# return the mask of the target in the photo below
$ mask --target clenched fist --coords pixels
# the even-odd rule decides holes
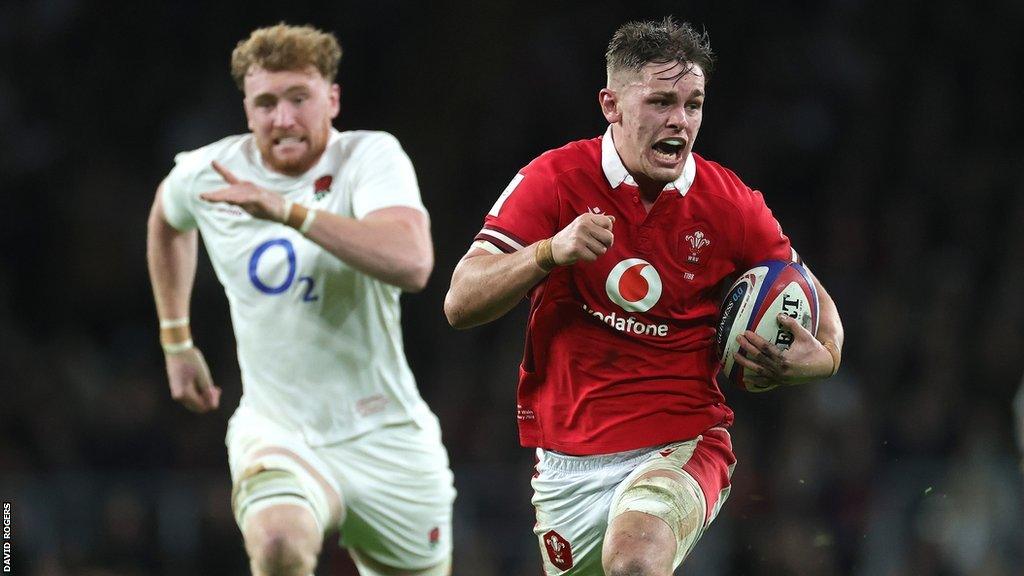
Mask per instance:
[[[560,266],[569,265],[582,261],[592,262],[602,255],[612,246],[614,240],[613,229],[614,217],[589,212],[580,215],[572,222],[556,234],[552,239],[552,254],[555,264]]]
[[[221,389],[214,385],[210,372],[205,359],[199,349],[193,347],[179,353],[173,353],[165,354],[166,367],[172,398],[193,412],[201,413],[216,409],[219,405]]]

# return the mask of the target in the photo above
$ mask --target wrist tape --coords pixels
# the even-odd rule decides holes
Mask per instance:
[[[285,224],[299,231],[304,235],[308,232],[316,217],[316,210],[312,210],[300,204],[292,202],[291,200],[285,199],[282,221]]]
[[[551,237],[538,242],[535,249],[535,260],[537,265],[546,272],[551,272],[557,265],[553,257],[552,242]]]
[[[193,348],[194,344],[191,336],[188,316],[175,319],[160,319],[160,337],[161,345],[165,353],[170,354],[176,354]]]

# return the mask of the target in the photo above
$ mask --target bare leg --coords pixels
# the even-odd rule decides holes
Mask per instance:
[[[676,551],[676,539],[671,529],[664,520],[642,512],[628,511],[615,518],[607,530],[602,553],[602,563],[607,576],[669,576],[672,571],[672,564]]]
[[[656,470],[640,476],[634,483],[634,487],[644,479],[663,482],[662,489],[645,493],[644,499],[655,498],[658,503],[673,502],[668,507],[654,506],[648,510],[662,510],[656,514],[628,509],[614,518],[606,531],[602,552],[602,565],[607,576],[672,576],[680,539],[691,544],[701,526],[701,504],[684,489],[684,478],[676,471]],[[675,522],[678,526],[670,526],[669,521]],[[667,479],[674,482],[665,485]],[[672,488],[678,482],[678,489]]]
[[[313,573],[322,544],[322,534],[311,511],[304,506],[293,504],[279,504],[255,511],[246,517],[243,534],[253,576],[308,576]]]

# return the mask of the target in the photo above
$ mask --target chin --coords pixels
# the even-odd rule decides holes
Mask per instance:
[[[307,171],[314,164],[307,158],[288,159],[274,158],[270,166],[276,171],[291,176],[297,176]]]

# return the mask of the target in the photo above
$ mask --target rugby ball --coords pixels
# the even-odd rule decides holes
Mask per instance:
[[[784,350],[793,342],[793,334],[778,323],[777,316],[782,313],[792,317],[813,334],[816,334],[818,321],[818,299],[815,286],[807,271],[798,263],[773,260],[760,263],[742,274],[729,289],[721,307],[716,337],[717,351],[721,369],[732,383],[747,391],[761,392],[773,389],[775,385],[758,386],[745,384],[744,379],[744,368],[735,361],[735,355],[743,353],[736,338],[746,330],[752,331]]]

